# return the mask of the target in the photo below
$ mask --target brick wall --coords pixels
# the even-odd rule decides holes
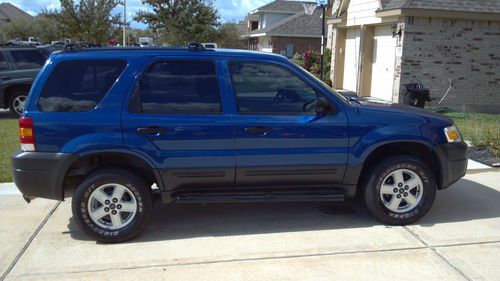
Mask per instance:
[[[302,53],[306,51],[311,50],[319,52],[321,48],[321,38],[314,38],[292,37],[281,37],[274,36],[276,37],[272,37],[273,53],[277,53],[279,54],[282,50],[286,50],[288,44],[293,44],[293,53]]]
[[[403,84],[419,80],[431,89],[432,98],[442,98],[449,86],[449,80],[452,79],[454,87],[442,105],[463,111],[486,112],[500,113],[500,21],[496,22],[429,18],[411,18],[407,18],[404,25],[403,44],[403,53],[400,68],[396,75],[400,74],[400,80],[399,99],[402,100]],[[431,106],[436,105],[437,101],[432,101]]]

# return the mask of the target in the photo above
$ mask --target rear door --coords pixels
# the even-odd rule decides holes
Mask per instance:
[[[217,60],[209,57],[197,56],[184,58],[174,57],[161,57],[152,61],[138,81],[128,108],[124,108],[123,117],[124,140],[127,148],[145,156],[154,162],[159,169],[167,189],[198,187],[221,187],[234,185],[235,163],[233,140],[233,128],[230,116],[224,113],[218,76]]]

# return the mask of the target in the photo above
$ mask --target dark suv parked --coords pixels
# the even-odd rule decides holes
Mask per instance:
[[[32,84],[36,76],[45,62],[49,55],[48,50],[37,48],[0,48],[0,108],[9,108],[14,113],[20,115],[23,111],[25,102]]]
[[[72,196],[72,208],[75,221],[84,232],[98,241],[115,242],[129,240],[144,229],[153,211],[152,197],[157,192],[164,203],[204,203],[278,201],[338,201],[360,194],[372,214],[384,224],[406,224],[415,222],[427,213],[433,203],[437,190],[447,188],[465,174],[467,163],[467,149],[457,128],[449,118],[421,109],[398,105],[360,103],[352,98],[346,99],[283,56],[256,52],[215,49],[206,50],[194,43],[191,48],[94,49],[54,52],[32,87],[24,114],[19,123],[22,150],[12,156],[15,182],[28,201],[36,197],[60,200]]]

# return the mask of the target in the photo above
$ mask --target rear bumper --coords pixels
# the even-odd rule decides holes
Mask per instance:
[[[18,151],[11,156],[15,184],[24,196],[30,198],[38,197],[43,198],[59,200],[63,200],[63,185],[64,177],[68,167],[76,157],[71,154],[63,153],[26,152]]]
[[[441,162],[442,172],[441,170],[442,175],[441,179],[440,188],[444,189],[448,187],[457,181],[464,176],[467,170],[468,156],[468,148],[466,142],[462,142],[458,143],[451,143],[440,145],[437,150]]]

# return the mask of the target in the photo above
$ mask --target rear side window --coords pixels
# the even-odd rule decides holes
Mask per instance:
[[[213,114],[221,112],[220,97],[216,72],[214,63],[205,61],[164,61],[153,64],[143,76],[136,90],[134,98],[130,106],[130,111],[134,113],[155,114]]]
[[[38,50],[34,49],[35,50],[11,50],[11,54],[14,60],[15,64],[18,69],[34,69],[41,68],[44,64],[47,58],[46,54]]]
[[[42,90],[38,103],[40,110],[46,112],[83,112],[92,110],[97,106],[116,81],[124,69],[127,63],[123,60],[91,60],[85,61],[79,60],[77,61],[65,61],[58,64],[48,78]]]

